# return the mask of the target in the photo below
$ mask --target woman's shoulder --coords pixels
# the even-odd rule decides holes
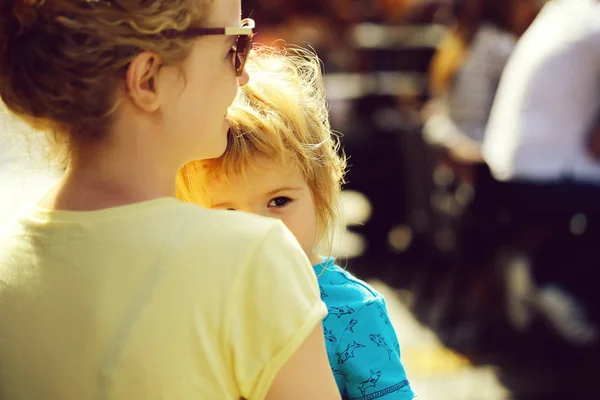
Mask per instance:
[[[181,226],[180,234],[194,247],[201,246],[214,249],[227,249],[231,250],[247,248],[253,248],[264,242],[271,232],[281,225],[280,221],[240,211],[211,210],[192,204],[182,203],[176,206]]]
[[[275,226],[279,225],[279,221],[274,219],[262,217],[254,214],[239,211],[219,210],[211,210],[192,204],[182,203],[180,206],[182,219],[189,226],[195,228],[190,230],[190,234],[194,236],[206,236],[221,239],[225,237],[230,244],[236,241],[246,242],[248,240],[261,238],[267,235]]]
[[[310,266],[303,251],[293,236],[279,220],[262,217],[243,212],[220,210],[209,210],[196,205],[180,203],[172,208],[172,219],[176,214],[176,224],[166,220],[162,228],[155,224],[157,229],[162,229],[161,237],[162,245],[165,250],[164,258],[172,268],[172,276],[178,276],[180,281],[184,280],[212,282],[215,287],[221,286],[229,288],[234,282],[255,280],[259,274],[263,283],[268,279],[264,275],[276,275],[282,268],[293,276],[311,273]],[[306,268],[294,268],[300,266]]]

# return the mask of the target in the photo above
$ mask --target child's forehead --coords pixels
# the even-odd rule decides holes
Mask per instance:
[[[298,165],[295,161],[291,160],[284,162],[280,160],[274,160],[266,157],[262,157],[246,167],[238,178],[239,179],[247,181],[254,181],[250,183],[262,182],[266,185],[286,184],[292,182],[304,181],[304,177]]]
[[[298,166],[296,161],[289,159],[284,161],[283,159],[270,157],[266,155],[257,155],[247,162],[246,163],[245,169],[260,174],[271,171],[277,171],[281,173],[290,173],[298,170]]]
[[[233,171],[223,171],[223,173],[213,175],[212,184],[231,186],[250,185],[258,188],[264,186],[275,186],[279,184],[288,184],[293,182],[298,183],[305,180],[297,162],[290,160],[286,162],[261,155],[244,164],[239,170]]]

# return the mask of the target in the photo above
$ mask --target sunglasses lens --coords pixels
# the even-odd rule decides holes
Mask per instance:
[[[252,35],[242,35],[238,37],[236,54],[235,63],[236,72],[239,77],[242,73],[248,56],[252,46]]]

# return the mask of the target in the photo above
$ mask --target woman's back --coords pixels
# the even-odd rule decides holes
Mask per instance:
[[[320,299],[317,281],[306,256],[291,234],[279,223],[239,214],[212,212],[174,200],[177,171],[187,162],[218,157],[226,150],[230,124],[226,116],[238,90],[250,78],[244,68],[255,32],[253,19],[241,20],[241,0],[154,0],[149,8],[146,0],[80,1],[0,0],[0,99],[10,113],[34,129],[48,133],[66,169],[54,187],[38,204],[47,210],[34,210],[0,236],[0,398],[13,400],[136,399],[339,399],[339,394],[328,363],[321,322],[327,311]]]
[[[294,351],[325,313],[313,276],[290,233],[277,222],[237,213],[211,211],[164,198],[127,206],[88,212],[33,210],[0,236],[0,398],[13,400],[28,399],[196,399],[203,398],[236,399],[240,397],[263,398],[283,361],[277,359],[283,350]],[[275,313],[280,323],[275,326],[268,321]],[[271,290],[254,291],[261,282]],[[281,259],[287,259],[285,268],[280,268]]]

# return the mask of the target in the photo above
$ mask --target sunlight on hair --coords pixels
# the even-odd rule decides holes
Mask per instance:
[[[0,143],[2,143],[2,150],[0,154],[0,186],[2,195],[0,197],[0,226],[15,218],[18,214],[33,203],[55,183],[59,175],[58,168],[49,161],[49,148],[47,138],[44,134],[32,131],[28,126],[11,115],[0,102]]]
[[[326,241],[331,247],[332,236],[341,217],[339,196],[346,166],[345,157],[341,153],[337,137],[332,131],[330,126],[320,61],[315,54],[305,49],[290,47],[283,49],[259,45],[253,52],[246,67],[251,77],[250,82],[242,87],[228,114],[231,125],[227,149],[223,156],[217,159],[191,162],[180,171],[177,183],[177,195],[182,200],[205,205],[210,203],[209,185],[213,180],[226,181],[235,176],[243,176],[248,169],[258,168],[257,161],[263,156],[283,166],[296,166],[301,170],[311,190],[316,207],[319,230],[318,242]]]

